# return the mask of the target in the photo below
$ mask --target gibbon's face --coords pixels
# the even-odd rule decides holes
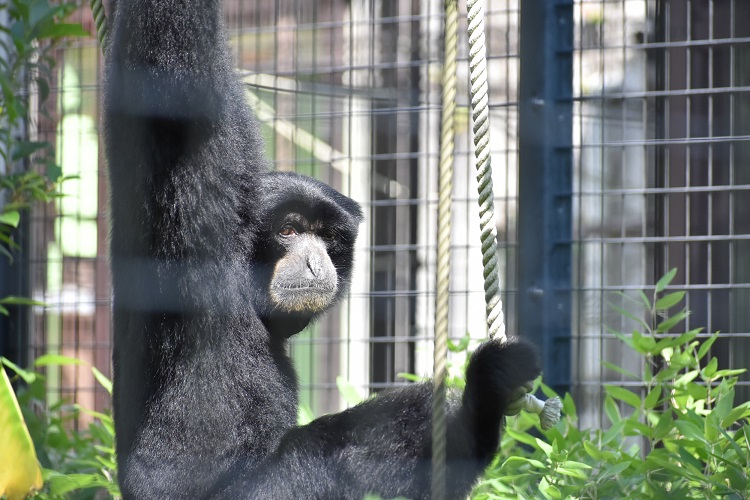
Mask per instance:
[[[256,303],[260,316],[292,320],[306,324],[332,306],[347,289],[353,263],[353,252],[359,224],[363,217],[357,203],[317,180],[296,174],[273,172],[263,176],[259,191],[261,199],[261,232],[257,242],[254,262],[257,286]]]
[[[274,237],[279,247],[283,249],[283,253],[275,264],[269,287],[270,299],[275,309],[284,312],[306,315],[313,315],[330,307],[337,296],[339,287],[337,271],[328,252],[328,247],[337,244],[335,231],[320,221],[310,220],[299,212],[286,212],[282,217]]]

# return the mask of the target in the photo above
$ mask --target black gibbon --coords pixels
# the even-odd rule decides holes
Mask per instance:
[[[144,499],[216,497],[286,499],[359,499],[369,492],[388,497],[428,498],[430,493],[431,421],[431,388],[423,383],[388,391],[361,405],[297,428],[298,389],[295,373],[287,353],[287,340],[335,303],[347,288],[361,211],[357,203],[316,180],[294,174],[270,172],[258,126],[249,108],[228,45],[220,0],[118,0],[112,18],[104,99],[105,146],[109,167],[114,330],[114,412],[120,484],[124,497]],[[448,498],[465,496],[497,450],[505,408],[523,385],[540,373],[534,350],[527,343],[489,341],[478,348],[469,364],[465,392],[450,399],[448,407]]]

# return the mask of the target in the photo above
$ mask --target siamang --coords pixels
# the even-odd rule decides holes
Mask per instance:
[[[357,203],[318,181],[292,173],[271,173],[256,122],[249,108],[227,42],[220,0],[118,0],[111,24],[104,93],[105,146],[109,167],[114,333],[114,412],[120,483],[124,498],[360,498],[371,492],[384,496],[429,497],[431,444],[431,389],[419,384],[384,392],[363,405],[295,427],[298,398],[296,375],[287,352],[287,340],[336,302],[346,290],[352,267],[354,241],[362,215]],[[452,398],[448,406],[448,497],[464,496],[497,450],[505,408],[539,372],[534,350],[526,343],[489,341],[478,348],[468,366],[465,392]]]

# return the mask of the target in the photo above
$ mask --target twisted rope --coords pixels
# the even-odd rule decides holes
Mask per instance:
[[[436,307],[434,358],[432,423],[432,500],[441,500],[445,499],[446,457],[445,380],[447,360],[450,258],[453,175],[454,147],[455,130],[454,124],[457,72],[457,41],[458,13],[457,0],[445,0],[444,48],[445,52],[442,80],[442,107],[441,144],[439,170],[439,194],[438,213]]]
[[[103,5],[102,0],[90,0],[90,6],[96,26],[98,42],[103,53],[106,53],[106,49],[108,41],[108,35],[107,20]]]
[[[489,117],[484,18],[481,0],[467,0],[469,43],[469,56],[471,91],[471,101],[480,210],[481,244],[488,332],[491,339],[498,335],[501,342],[506,340],[505,326],[499,287],[499,267],[496,249],[496,227],[494,221],[494,197],[491,170]],[[528,392],[523,398],[509,408],[511,412],[522,409],[539,414],[542,429],[549,429],[559,421],[562,404],[559,398],[551,398],[544,403]]]
[[[486,66],[486,57],[483,9],[479,0],[467,0],[468,17],[471,99],[476,163],[480,210],[481,243],[487,322],[490,339],[499,334],[501,340],[505,340],[505,326],[499,287],[499,267],[496,248],[497,234],[494,219],[494,198],[491,171],[488,89]]]

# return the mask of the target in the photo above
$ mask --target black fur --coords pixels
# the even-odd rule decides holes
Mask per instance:
[[[415,385],[383,391],[375,398],[341,413],[322,417],[303,427],[294,428],[285,434],[279,447],[259,469],[256,465],[240,465],[226,476],[215,497],[226,498],[293,499],[361,499],[368,493],[375,493],[384,498],[403,497],[414,499],[430,499],[432,386],[428,384]],[[472,356],[467,373],[466,390],[461,399],[454,393],[447,404],[448,469],[446,499],[465,498],[480,475],[490,462],[498,447],[504,411],[516,389],[540,374],[535,351],[527,343],[490,341],[478,348]]]
[[[361,215],[356,203],[317,181],[292,174],[269,174],[261,140],[228,49],[220,0],[118,0],[112,26],[104,105],[104,113],[111,199],[111,260],[114,290],[114,410],[120,484],[125,498],[196,498],[209,496],[281,499],[292,498],[360,498],[367,492],[423,498],[429,496],[430,418],[430,388],[424,384],[387,392],[356,408],[295,428],[298,383],[286,351],[286,338],[315,318],[277,315],[267,303],[268,274],[279,252],[272,242],[275,218],[290,205],[337,228],[339,235],[327,248],[343,286],[349,281],[354,240]],[[449,411],[449,454],[451,498],[465,494],[496,451],[504,408],[515,389],[539,373],[534,353],[527,344],[489,342],[478,349],[469,366],[464,399],[452,401]]]

